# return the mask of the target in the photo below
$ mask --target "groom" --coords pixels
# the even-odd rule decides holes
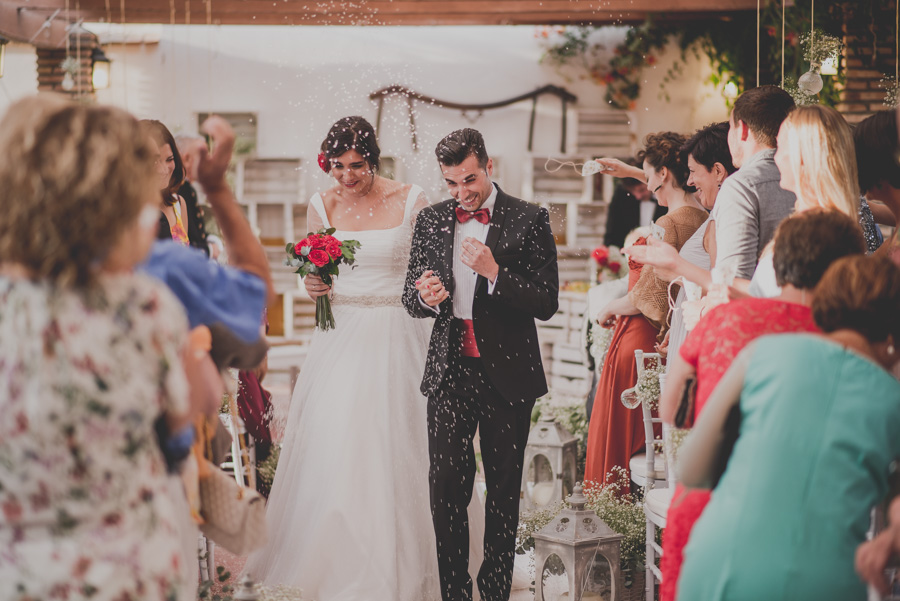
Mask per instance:
[[[428,425],[430,464],[430,494],[443,601],[471,601],[473,584],[468,574],[469,536],[467,509],[472,493],[476,468],[472,437],[478,428],[487,489],[483,564],[476,579],[483,601],[507,601],[511,588],[523,458],[529,431],[531,411],[536,398],[547,392],[534,319],[548,320],[558,309],[557,253],[547,210],[505,194],[491,180],[493,167],[480,132],[467,128],[450,133],[436,147],[437,159],[452,198],[421,210],[416,220],[403,303],[413,317],[435,319],[421,390],[428,398]]]

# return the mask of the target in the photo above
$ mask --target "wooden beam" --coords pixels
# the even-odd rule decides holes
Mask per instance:
[[[51,48],[62,47],[66,34],[66,23],[61,12],[56,19],[46,22],[54,13],[56,8],[45,10],[37,10],[23,9],[23,6],[31,6],[19,0],[0,0],[0,34],[14,41],[21,42],[28,42],[34,38],[31,42],[34,46],[42,48]],[[60,0],[57,4],[64,9],[64,2]]]
[[[496,25],[519,24],[632,23],[642,21],[649,12],[665,12],[673,18],[705,18],[726,12],[754,9],[756,0],[413,0],[358,0],[354,1],[286,0],[280,3],[269,0],[210,0],[212,9],[212,23],[218,24],[299,25]],[[64,0],[0,0],[0,33],[19,41],[27,41],[54,11],[65,6]],[[168,0],[127,0],[123,19],[127,23],[171,23],[173,18]],[[90,21],[122,22],[123,18],[118,1],[111,3],[107,14],[105,0],[81,0],[78,16]],[[179,1],[175,3],[174,23],[206,24],[206,0]],[[63,20],[54,20],[48,34],[35,40],[36,45],[55,46],[65,35]]]
[[[300,0],[211,0],[212,22],[216,24],[345,25],[463,25],[609,23],[641,21],[649,12],[677,13],[681,16],[708,16],[725,12],[756,8],[756,0],[418,0],[366,0],[344,1]],[[169,0],[127,0],[124,19],[128,23],[170,23],[172,19]],[[120,22],[122,18],[117,1],[110,4],[110,12],[106,13],[106,0],[80,0],[81,14],[86,20]],[[175,3],[174,23],[187,23],[186,7],[190,8],[190,24],[206,24],[206,0],[180,0]],[[49,10],[61,4],[63,0],[0,0],[4,3],[30,7],[29,11]]]

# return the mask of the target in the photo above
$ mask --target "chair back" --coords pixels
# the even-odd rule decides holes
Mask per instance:
[[[651,408],[645,403],[641,403],[641,407],[645,437],[645,447],[647,462],[648,486],[652,487],[652,480],[667,478],[665,471],[657,472],[655,469],[656,445],[656,441],[654,433],[654,424],[662,423],[661,419],[657,417],[653,417]],[[637,381],[639,382],[646,368],[646,361],[649,359],[655,359],[658,363],[661,359],[660,353],[648,353],[639,349],[635,351],[635,356],[637,375]]]

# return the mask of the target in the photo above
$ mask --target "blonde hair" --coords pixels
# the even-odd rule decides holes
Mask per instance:
[[[0,166],[0,262],[22,265],[36,277],[63,287],[88,288],[95,282],[97,267],[129,226],[133,225],[143,207],[156,198],[153,165],[156,157],[139,128],[137,120],[123,111],[111,107],[79,105],[46,93],[21,100],[10,107],[0,124],[0,147],[5,149],[6,155]]]
[[[795,108],[787,117],[781,126],[787,134],[787,149],[788,159],[796,178],[797,209],[802,210],[817,207],[837,210],[856,219],[859,205],[859,195],[855,149],[851,129],[842,116],[832,108],[819,105],[807,105]]]

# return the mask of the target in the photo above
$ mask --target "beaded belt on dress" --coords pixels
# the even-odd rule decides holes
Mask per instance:
[[[402,308],[402,296],[393,296],[345,295],[334,293],[331,299],[333,305],[341,305],[372,308],[379,307],[397,307]]]

